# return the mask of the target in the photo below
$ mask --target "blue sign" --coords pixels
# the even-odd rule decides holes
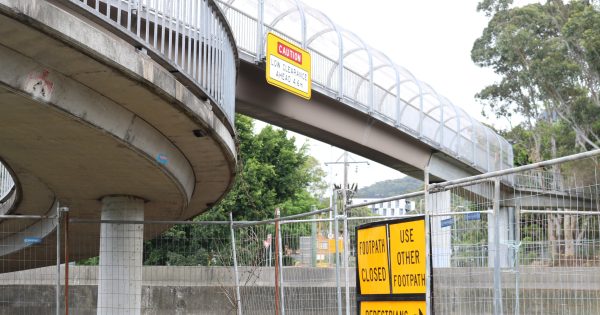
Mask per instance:
[[[480,220],[481,218],[481,213],[477,212],[472,212],[474,213],[467,213],[465,219],[468,221],[476,220]]]
[[[163,155],[162,153],[157,155],[156,160],[159,164],[166,165],[168,164],[168,158],[164,153]]]
[[[441,226],[442,228],[452,226],[454,223],[454,219],[452,218],[447,218],[449,219],[445,219],[441,220]]]
[[[42,238],[34,237],[25,237],[24,239],[24,243],[29,245],[40,244],[42,240],[40,239]]]

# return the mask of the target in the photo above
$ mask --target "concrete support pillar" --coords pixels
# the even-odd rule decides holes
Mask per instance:
[[[432,258],[432,268],[444,268],[451,267],[452,246],[451,242],[452,224],[446,224],[448,221],[443,220],[452,220],[452,217],[448,216],[433,216],[431,219],[431,226]],[[444,213],[451,212],[450,206],[451,204],[451,195],[450,190],[446,191],[429,194],[427,203],[432,214]]]
[[[137,315],[141,313],[142,262],[143,236],[143,224],[125,224],[101,223],[100,244],[97,314],[106,315],[110,314],[129,315]],[[102,220],[144,220],[144,200],[128,196],[110,196],[102,198],[102,208],[101,216]]]
[[[488,216],[488,266],[494,268],[494,261],[496,252],[498,252],[500,256],[500,267],[505,268],[512,267],[513,256],[510,254],[514,251],[510,248],[512,244],[513,237],[512,237],[514,226],[509,218],[514,217],[512,208],[504,207],[500,207],[500,210],[498,218],[499,222],[499,237],[500,249],[495,248],[494,236],[495,218],[493,215]]]

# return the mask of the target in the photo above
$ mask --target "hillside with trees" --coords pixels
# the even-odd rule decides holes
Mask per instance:
[[[423,189],[423,182],[420,180],[407,176],[399,179],[388,180],[377,182],[372,185],[359,189],[355,197],[358,198],[384,198],[416,191]]]

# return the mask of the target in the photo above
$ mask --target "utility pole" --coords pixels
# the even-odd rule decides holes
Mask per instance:
[[[343,164],[344,166],[343,183],[342,187],[343,205],[342,209],[345,214],[347,200],[348,178],[348,170],[349,164],[365,164],[369,165],[369,161],[349,161],[349,152],[345,151],[336,161],[332,162],[325,162],[324,164],[327,166],[335,164]],[[339,161],[342,160],[344,161]]]
[[[345,295],[346,315],[350,315],[350,297],[349,274],[349,242],[347,206],[348,200],[347,196],[348,184],[348,168],[349,164],[360,164],[364,163],[368,165],[368,161],[356,161],[348,162],[348,152],[346,151],[334,162],[326,162],[325,165],[336,164],[344,164],[344,172],[342,190],[342,210],[344,223],[343,226],[343,235],[344,247],[343,251],[344,255],[345,285]],[[334,210],[334,220],[335,226],[334,239],[336,251],[336,279],[338,308],[338,315],[342,314],[341,300],[340,275],[339,253],[338,248],[339,241],[338,232],[338,218],[337,203],[331,206]],[[337,193],[334,189],[332,192],[334,203],[336,199],[333,195]],[[343,162],[339,161],[343,158]]]

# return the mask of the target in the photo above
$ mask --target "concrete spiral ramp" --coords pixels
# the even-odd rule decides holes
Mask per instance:
[[[100,219],[102,200],[108,196],[127,196],[143,201],[143,220],[184,220],[201,213],[225,194],[231,186],[235,171],[236,155],[233,128],[228,120],[219,118],[215,113],[211,101],[180,82],[176,76],[139,48],[65,7],[45,1],[0,1],[0,158],[11,171],[17,187],[15,194],[2,208],[3,214],[24,215],[53,215],[58,202],[69,207],[71,217]],[[55,220],[33,220],[3,220],[0,224],[0,247],[5,249],[0,272],[37,267],[51,263],[54,254],[46,247],[15,247],[12,254],[6,247],[11,235],[31,229],[45,232],[43,243],[52,246]],[[74,225],[70,228],[72,235],[83,235],[71,251],[72,260],[98,255],[100,225]],[[144,229],[144,238],[158,234],[159,229],[149,226]],[[48,258],[24,262],[14,259],[20,255]]]

